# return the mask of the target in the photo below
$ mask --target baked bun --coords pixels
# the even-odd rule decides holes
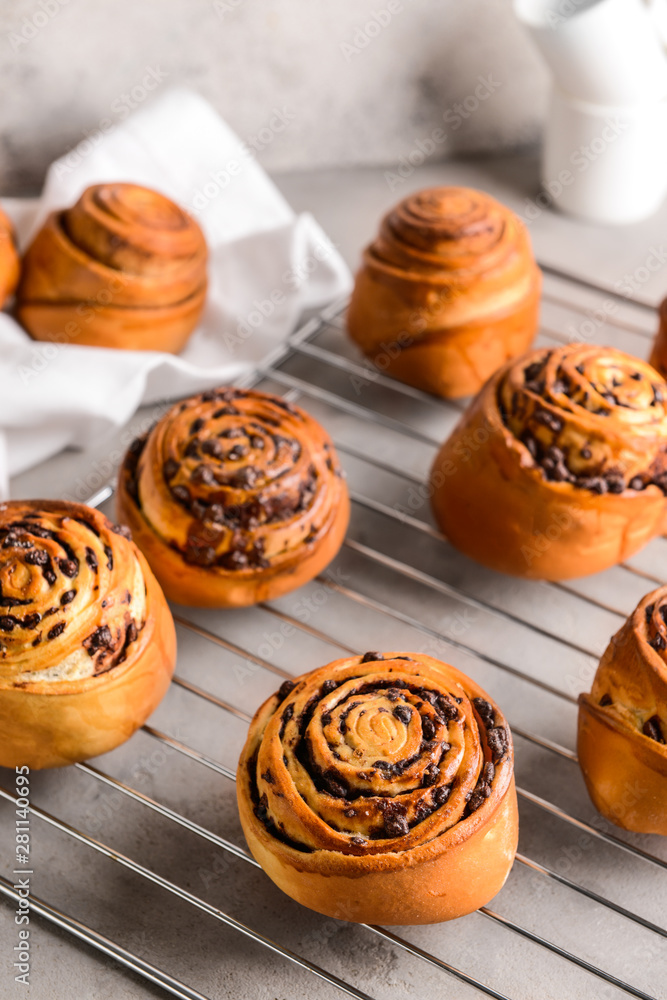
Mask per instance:
[[[65,765],[108,752],[128,739],[155,709],[168,688],[175,664],[175,629],[166,601],[144,558],[129,539],[128,529],[112,525],[101,513],[83,505],[54,501],[20,501],[0,503],[0,765],[12,768],[25,765],[35,769]]]
[[[17,317],[34,339],[99,347],[180,352],[197,324],[205,301],[207,249],[201,228],[186,212],[162,194],[134,184],[120,183],[90,186],[71,209],[51,213],[26,252],[17,297]]]
[[[121,469],[118,494],[118,517],[128,524],[168,597],[182,604],[213,607],[238,607],[278,597],[312,579],[328,565],[342,544],[349,517],[349,499],[337,457],[328,435],[312,417],[283,399],[252,390],[223,388],[203,393],[173,407],[146,436],[133,442]]]
[[[590,694],[579,695],[578,757],[589,793],[597,809],[607,818],[619,826],[631,831],[667,835],[667,586],[662,586],[643,598],[634,612],[611,641],[600,662]]]
[[[502,572],[536,579],[559,580],[596,573],[629,557],[661,530],[667,485],[667,385],[651,366],[616,350],[593,345],[572,344],[561,347],[536,351],[508,364],[489,380],[438,453],[431,474],[432,505],[439,525],[454,546],[484,565]]]
[[[388,374],[411,385],[447,398],[464,396],[477,392],[487,378],[509,359],[528,350],[538,326],[541,273],[534,260],[527,232],[517,215],[485,193],[461,187],[437,187],[408,196],[383,219],[377,239],[365,250],[349,307],[348,324],[350,335],[367,357]]]
[[[12,225],[5,213],[0,208],[0,309],[14,292],[19,279],[20,263]]]
[[[237,792],[242,826],[252,854],[275,883],[292,898],[318,912],[352,921],[385,924],[414,924],[438,922],[462,916],[487,903],[503,887],[517,848],[518,820],[511,733],[501,711],[474,682],[449,665],[419,653],[368,653],[334,662],[286,683],[255,713],[238,767]]]

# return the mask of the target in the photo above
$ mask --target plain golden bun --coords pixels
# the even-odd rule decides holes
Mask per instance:
[[[25,253],[17,298],[17,317],[34,339],[80,345],[136,350],[181,351],[197,324],[204,305],[207,285],[207,247],[201,228],[187,213],[161,193],[131,183],[98,184],[85,190],[73,208],[51,213]]]
[[[127,529],[112,525],[100,512],[82,505],[53,501],[17,501],[0,504],[0,766],[11,767],[27,765],[32,769],[58,767],[105,753],[127,740],[159,704],[169,685],[174,670],[176,643],[174,624],[162,592],[143,557],[130,540]]]
[[[490,375],[509,359],[527,351],[537,331],[542,275],[534,260],[526,229],[515,214],[484,192],[462,187],[437,187],[409,195],[383,218],[377,239],[365,250],[349,307],[348,326],[351,337],[375,366],[401,381],[444,397],[459,397],[476,393]]]
[[[128,524],[169,599],[187,605],[214,607],[240,607],[279,597],[312,579],[330,563],[342,544],[349,518],[349,497],[334,448],[324,429],[306,412],[278,397],[251,390],[224,388],[205,392],[173,407],[144,438],[138,439],[129,450],[119,475],[118,518]]]
[[[579,695],[578,757],[589,793],[597,809],[607,818],[622,828],[636,832],[667,834],[667,587],[663,586],[646,596],[611,641],[601,659],[590,694]]]
[[[596,573],[628,558],[662,529],[667,485],[667,384],[650,365],[619,351],[595,345],[571,344],[561,347],[534,351],[508,364],[488,381],[440,450],[431,471],[432,504],[437,523],[453,545],[478,562],[499,572],[536,579],[560,580]]]
[[[242,827],[252,854],[272,880],[290,897],[318,912],[344,920],[384,924],[420,924],[448,920],[472,912],[489,901],[502,887],[513,863],[517,845],[518,823],[511,732],[500,710],[476,684],[453,667],[420,653],[369,653],[334,662],[286,683],[255,713],[238,767],[237,792]]]

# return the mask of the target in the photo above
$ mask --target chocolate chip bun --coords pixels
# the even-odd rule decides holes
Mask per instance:
[[[0,765],[7,767],[26,765],[32,768],[56,767],[105,753],[127,740],[157,706],[169,685],[175,662],[175,632],[172,618],[158,584],[125,528],[113,525],[100,513],[82,505],[53,501],[17,501],[0,503]]]
[[[369,653],[334,662],[286,683],[255,714],[239,764],[237,790],[241,821],[250,850],[272,880],[292,898],[323,914],[352,921],[391,924],[432,923],[459,917],[486,903],[502,888],[516,852],[518,823],[511,732],[500,710],[476,684],[453,667],[420,653]]]
[[[133,183],[106,183],[87,188],[73,207],[51,213],[25,253],[17,298],[17,318],[35,340],[134,350],[155,350],[177,353],[182,349],[198,323],[204,304],[207,285],[207,246],[199,225],[180,207],[160,193]]]
[[[438,187],[411,194],[392,209],[381,222],[379,234],[364,253],[347,314],[350,337],[381,370],[406,383],[444,397],[459,397],[477,392],[489,376],[510,359],[528,350],[537,330],[542,275],[535,262],[525,226],[512,211],[482,191],[460,187]]]
[[[667,384],[650,365],[619,351],[595,345],[572,344],[561,347],[536,351],[506,365],[484,386],[436,457],[431,474],[432,503],[436,519],[451,543],[478,562],[502,572],[538,579],[559,580],[598,572],[629,557],[662,529],[667,487]]]
[[[349,498],[335,450],[325,430],[308,413],[278,397],[251,390],[224,388],[203,393],[173,407],[147,435],[132,444],[121,470],[118,495],[118,518],[130,525],[135,538],[169,598],[182,604],[215,607],[243,606],[277,597],[312,579],[328,565],[341,546],[349,518]]]
[[[667,834],[667,586],[662,586],[643,598],[633,613],[611,641],[601,659],[590,694],[581,694],[579,700],[578,758],[591,797],[597,809],[606,817],[621,827],[635,832]]]

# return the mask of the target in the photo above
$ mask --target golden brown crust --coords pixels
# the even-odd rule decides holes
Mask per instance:
[[[580,694],[578,745],[579,762],[590,794],[597,809],[610,820],[623,828],[637,832],[667,834],[667,586],[663,586],[644,597],[628,620],[612,639],[601,659],[590,694]]]
[[[168,687],[175,664],[175,629],[166,601],[142,554],[126,536],[127,530],[115,528],[101,513],[82,505],[53,501],[19,501],[0,504],[0,731],[0,766],[57,767],[104,753],[128,739],[158,705]]]
[[[536,579],[560,580],[598,572],[629,557],[660,531],[664,514],[667,459],[667,386],[651,366],[620,352],[602,347],[570,344],[556,349],[535,351],[507,365],[486,384],[437,455],[431,474],[432,505],[438,523],[453,545],[482,564],[499,571]]]
[[[349,518],[349,498],[336,453],[327,434],[311,416],[280,398],[249,390],[223,388],[203,393],[172,408],[145,439],[138,440],[128,452],[121,470],[118,493],[118,517],[131,526],[135,540],[146,556],[168,597],[182,604],[215,607],[238,607],[277,597],[314,578],[334,558],[343,540]]]
[[[207,247],[200,227],[181,208],[159,193],[133,184],[102,184],[88,188],[72,208],[50,215],[26,252],[17,297],[17,317],[35,339],[125,349],[180,351],[197,324],[205,300]]]
[[[0,208],[0,309],[4,305],[8,298],[14,293],[19,279],[20,263],[12,225],[5,213]]]
[[[322,913],[347,920],[387,924],[431,923],[454,918],[483,906],[499,891],[509,873],[516,849],[518,824],[511,734],[501,711],[473,681],[449,665],[418,653],[369,653],[335,662],[287,683],[263,704],[254,717],[239,764],[237,790],[241,821],[250,849],[272,880],[292,898]]]
[[[483,192],[467,188],[441,187],[415,193],[397,205],[382,221],[378,237],[364,252],[363,263],[356,280],[348,315],[348,329],[353,340],[376,365],[399,380],[447,398],[473,394],[503,363],[528,349],[537,330],[542,275],[534,261],[526,229],[514,213]]]

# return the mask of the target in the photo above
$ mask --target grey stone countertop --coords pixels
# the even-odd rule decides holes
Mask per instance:
[[[259,387],[297,397],[329,429],[339,449],[356,502],[347,543],[327,578],[269,605],[234,613],[174,609],[190,623],[179,625],[178,673],[185,681],[236,707],[237,716],[175,684],[150,722],[156,729],[233,769],[245,735],[245,719],[277,685],[276,673],[296,674],[338,657],[345,648],[429,649],[474,676],[500,702],[515,732],[518,783],[522,786],[520,852],[539,867],[518,863],[491,908],[498,917],[477,913],[446,925],[396,929],[400,936],[504,996],[520,1000],[627,996],[627,989],[586,966],[631,985],[635,996],[659,997],[664,987],[665,939],[647,924],[665,924],[667,845],[659,838],[627,835],[596,818],[573,759],[577,692],[588,689],[600,652],[655,577],[665,579],[667,541],[658,538],[626,566],[562,587],[506,579],[474,566],[417,523],[430,524],[426,508],[398,530],[392,516],[425,470],[459,410],[438,400],[408,398],[386,380],[369,380],[363,401],[370,419],[361,419],[346,367],[360,362],[337,315],[321,326],[310,341],[319,351],[295,351],[262,378]],[[656,320],[652,308],[667,290],[667,208],[640,225],[614,229],[575,222],[536,200],[538,167],[530,155],[494,160],[455,161],[399,171],[400,166],[284,174],[275,179],[295,210],[311,210],[354,268],[384,211],[410,191],[440,183],[484,188],[517,210],[529,224],[537,257],[546,269],[541,344],[591,323],[591,338],[647,355]],[[317,916],[284,897],[260,871],[80,768],[32,774],[33,803],[342,979],[372,998],[477,997],[479,989],[368,930]],[[165,891],[32,816],[33,893],[211,998],[278,1000],[336,998],[341,990]],[[27,988],[13,982],[14,906],[0,901],[0,998],[128,1000],[165,996],[164,991],[36,916],[31,923],[31,982]],[[141,730],[125,746],[94,762],[95,767],[233,844],[243,845],[232,782]],[[126,428],[94,453],[66,452],[15,478],[14,497],[77,495],[83,483],[92,494],[113,465],[129,432]],[[13,810],[0,799],[0,874],[12,872]],[[0,771],[0,785],[11,788],[14,776]],[[535,797],[554,803],[555,812],[544,811]],[[557,872],[560,880],[546,877],[539,865]],[[147,414],[137,414],[130,427],[138,427]]]

